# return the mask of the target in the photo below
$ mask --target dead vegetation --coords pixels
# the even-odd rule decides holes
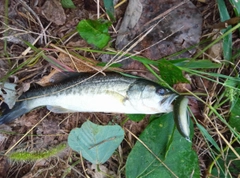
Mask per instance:
[[[74,0],[75,9],[63,9],[58,0],[50,1],[27,1],[23,0],[17,1],[11,0],[7,7],[8,11],[4,8],[4,1],[0,1],[0,17],[1,21],[0,48],[1,52],[0,69],[0,76],[2,80],[18,84],[20,93],[27,91],[30,87],[45,86],[51,83],[52,77],[56,72],[63,70],[85,72],[101,71],[102,67],[98,65],[100,59],[109,63],[109,58],[102,58],[102,54],[81,50],[81,48],[91,47],[77,33],[75,29],[80,19],[94,19],[98,17],[96,1]],[[125,116],[116,114],[86,113],[60,114],[49,113],[45,108],[39,108],[6,125],[0,125],[0,177],[106,177],[103,173],[97,171],[97,168],[67,147],[62,151],[46,159],[23,161],[15,161],[7,159],[6,154],[23,150],[29,152],[43,152],[53,148],[62,143],[66,143],[69,132],[74,128],[79,126],[87,120],[104,125],[110,123],[116,123],[128,129],[131,133],[126,131],[125,140],[107,163],[101,165],[100,169],[112,177],[124,177],[124,166],[128,155],[136,140],[133,134],[138,136],[148,123],[148,117],[140,122],[128,121],[124,123]],[[231,139],[231,135],[223,123],[216,119],[216,115],[205,105],[193,98],[190,103],[192,111],[199,122],[207,129],[209,133],[219,145],[225,147],[224,137]],[[220,22],[217,6],[215,1],[202,2],[193,0],[194,4],[200,12],[203,19],[202,24],[201,38],[198,38],[196,43],[219,33],[212,30],[211,26]],[[200,99],[211,106],[216,103],[216,96],[221,94],[224,89],[215,83],[200,77],[190,77],[191,85],[179,85],[175,87],[179,92],[185,88],[193,92],[202,92],[208,94]],[[193,148],[197,151],[202,176],[205,177],[212,154],[206,141],[196,126],[193,142]],[[134,61],[124,60],[122,68],[114,68],[117,70],[135,74],[153,79],[152,75],[148,73],[143,65]],[[123,17],[127,5],[127,1],[118,1],[119,5],[116,9],[116,21],[111,28],[113,43],[115,42],[120,23]],[[154,48],[143,52],[147,57],[152,58],[156,57],[154,51],[162,48],[166,49],[160,57],[174,53],[172,44],[165,42]],[[208,58],[217,63],[222,61],[222,48],[218,45],[202,55],[201,59]],[[229,103],[225,103],[218,111],[220,115],[227,118],[229,114]],[[144,41],[143,45],[133,46],[132,53],[147,48],[152,45],[149,41]],[[234,42],[233,51],[238,51],[240,42],[236,35],[233,35]],[[199,45],[197,51],[189,51],[193,54],[183,54],[186,58],[202,50],[203,46]],[[228,68],[220,68],[216,73],[231,73]],[[104,14],[101,2],[100,15]],[[158,39],[152,43],[159,43]],[[119,49],[126,45],[120,45]],[[171,49],[165,47],[170,45]]]

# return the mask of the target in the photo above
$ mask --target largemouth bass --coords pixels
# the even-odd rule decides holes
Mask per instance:
[[[94,112],[117,113],[140,114],[146,114],[167,113],[173,110],[172,101],[179,95],[153,82],[143,79],[127,77],[116,73],[107,73],[107,75],[98,74],[92,77],[92,74],[83,73],[71,78],[64,82],[53,86],[32,89],[22,95],[18,100],[12,109],[6,109],[0,119],[0,124],[7,123],[36,108],[43,106],[47,106],[47,109],[55,113],[84,112]]]

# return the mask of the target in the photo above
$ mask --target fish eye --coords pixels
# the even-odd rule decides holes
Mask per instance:
[[[165,89],[161,88],[160,88],[156,90],[156,94],[157,93],[160,95],[164,95],[165,93]]]

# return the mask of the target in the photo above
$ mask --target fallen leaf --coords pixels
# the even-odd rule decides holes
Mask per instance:
[[[47,0],[41,8],[42,10],[42,15],[44,15],[46,19],[56,24],[57,25],[62,25],[64,24],[66,20],[66,16],[63,8],[60,2],[56,0]]]
[[[19,96],[17,93],[16,88],[17,85],[13,83],[2,83],[0,82],[1,87],[0,91],[0,95],[5,103],[7,104],[10,109],[12,109],[15,104],[15,103]]]
[[[107,45],[111,38],[110,39],[110,35],[108,32],[108,27],[112,24],[108,21],[98,20],[93,20],[87,19],[89,20],[81,20],[77,26],[77,30],[81,37],[85,40],[90,44],[97,48],[102,49]]]
[[[72,69],[74,70],[72,71],[85,72],[92,72],[96,70],[92,70],[94,69],[89,66],[91,66],[95,68],[97,68],[96,66],[98,62],[98,61],[85,57],[81,57],[84,59],[78,58],[79,59],[73,58],[72,59],[69,57],[70,56],[63,53],[60,53],[58,57],[58,61],[60,61],[64,64]]]
[[[101,164],[106,162],[112,155],[115,150],[119,145],[122,141],[124,137],[124,132],[122,128],[118,125],[108,125],[104,126],[98,125],[93,123],[88,120],[80,127],[82,128],[76,128],[71,131],[68,138],[68,143],[71,148],[77,152],[82,154],[83,157],[89,161],[94,164]]]
[[[178,0],[169,1],[163,0],[154,1],[136,0],[130,0],[125,15],[120,28],[115,47],[119,50],[126,48],[123,50],[129,49],[132,44],[133,48],[128,52],[140,52],[141,55],[150,59],[155,60],[170,55],[194,45],[198,43],[200,39],[202,24],[202,18],[196,7],[189,1],[185,2]],[[140,63],[131,59],[126,59],[120,63],[122,63],[124,69],[138,69],[139,65],[135,63]],[[178,58],[189,57],[195,53],[195,49],[192,49],[170,58]],[[147,30],[149,32],[143,39],[143,34],[146,34]],[[141,40],[136,45],[135,44],[137,40]]]
[[[182,1],[178,0],[174,0],[166,3],[166,1],[164,0],[153,1],[137,0],[130,1],[125,14],[124,19],[121,26],[119,30],[119,35],[116,41],[116,49],[122,49],[126,45],[132,44],[130,42],[140,34],[149,29],[149,27],[153,27],[150,33],[140,42],[134,47],[133,51],[140,51],[146,48],[149,48],[142,52],[142,55],[148,58],[153,59],[158,59],[165,56],[169,55],[198,43],[200,38],[201,32],[202,18],[196,7],[189,1],[181,5],[179,5]],[[177,58],[184,57],[188,57],[192,55],[196,50],[188,50],[187,52],[179,54]]]
[[[7,176],[9,172],[8,171],[10,168],[10,164],[8,158],[4,156],[1,156],[0,159],[0,174],[2,178],[4,177],[8,177]]]

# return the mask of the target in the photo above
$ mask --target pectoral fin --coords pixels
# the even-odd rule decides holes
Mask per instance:
[[[48,110],[54,113],[68,113],[77,112],[75,111],[64,108],[60,106],[46,106]]]
[[[126,99],[126,97],[119,93],[114,91],[111,91],[107,90],[106,93],[110,95],[108,96],[110,96],[119,101],[122,103],[124,103],[124,102]]]

